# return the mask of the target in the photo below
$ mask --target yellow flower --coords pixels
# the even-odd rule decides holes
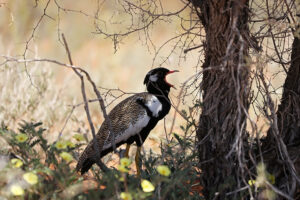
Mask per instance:
[[[119,180],[120,182],[124,182],[125,181],[124,177],[120,177]]]
[[[10,192],[15,196],[20,196],[24,195],[24,191],[22,187],[16,184],[12,185],[10,188]]]
[[[66,152],[63,152],[59,154],[61,158],[62,157],[66,162],[69,162],[73,160],[73,156],[71,154]]]
[[[141,185],[142,188],[144,192],[151,192],[155,190],[155,188],[151,182],[147,180],[142,180]]]
[[[132,200],[132,197],[130,193],[126,192],[121,192],[120,197],[121,199],[126,200]]]
[[[125,157],[120,159],[120,164],[125,167],[129,166],[131,164],[131,160]]]
[[[248,184],[251,186],[255,185],[256,180],[255,182],[255,180],[250,180],[249,179]]]
[[[33,185],[38,183],[38,176],[35,174],[31,172],[27,172],[29,173],[25,173],[23,176],[24,180],[30,184]]]
[[[67,147],[67,143],[64,141],[57,141],[55,145],[56,148],[59,149],[66,149]]]
[[[15,136],[15,140],[16,139],[18,143],[22,143],[25,142],[28,138],[29,137],[25,134],[21,133],[22,134],[17,134],[19,135]]]
[[[23,164],[23,163],[20,159],[14,158],[12,159],[10,160],[12,161],[10,161],[14,169],[15,168],[20,168]]]
[[[75,134],[73,137],[77,142],[84,141],[85,140],[82,134]]]
[[[124,173],[128,173],[129,171],[126,167],[122,165],[118,165],[118,167],[117,167],[119,171],[123,172]]]
[[[75,146],[75,144],[74,143],[70,141],[66,141],[66,145],[70,148],[74,148]]]
[[[164,176],[169,176],[171,173],[170,168],[169,170],[168,166],[164,165],[159,165],[157,168],[158,173]]]

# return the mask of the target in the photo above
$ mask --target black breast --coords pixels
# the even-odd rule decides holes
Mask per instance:
[[[162,105],[161,109],[156,117],[151,110],[148,106],[146,102],[139,100],[137,102],[146,109],[147,113],[147,114],[150,118],[150,120],[146,127],[142,129],[142,131],[137,135],[132,137],[129,142],[132,143],[134,140],[138,146],[141,146],[144,142],[148,136],[151,130],[155,127],[159,120],[163,119],[168,113],[171,107],[171,105],[169,99],[166,97],[160,96],[156,96],[157,99]]]

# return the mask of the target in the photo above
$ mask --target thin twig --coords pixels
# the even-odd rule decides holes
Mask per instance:
[[[102,149],[99,149],[98,141],[96,137],[95,130],[94,126],[92,122],[88,103],[85,89],[85,85],[84,78],[77,69],[73,68],[72,68],[76,75],[80,78],[81,82],[81,89],[82,95],[84,102],[84,107],[87,117],[90,127],[93,136],[94,144],[94,148],[96,151],[96,162],[99,167],[104,171],[108,170],[107,169],[107,167],[102,163],[101,158],[101,153]],[[70,51],[66,40],[64,34],[62,34],[62,36],[66,51],[67,52],[69,61],[71,65],[73,65],[73,61],[72,60]],[[88,74],[87,72],[86,74]]]

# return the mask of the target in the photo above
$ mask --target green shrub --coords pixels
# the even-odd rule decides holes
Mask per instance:
[[[168,142],[161,143],[161,155],[154,154],[152,151],[142,158],[143,168],[141,171],[141,179],[131,172],[123,172],[130,169],[130,165],[124,164],[122,171],[120,167],[112,168],[107,172],[102,172],[97,166],[93,167],[92,172],[93,176],[91,181],[84,180],[84,177],[77,174],[74,169],[79,149],[84,143],[79,140],[74,138],[70,140],[60,140],[50,144],[45,138],[48,131],[41,127],[43,123],[23,122],[17,132],[9,129],[3,124],[0,129],[0,134],[10,148],[1,152],[2,155],[7,155],[1,157],[0,163],[0,196],[6,198],[13,199],[17,197],[21,199],[201,199],[199,192],[193,193],[192,188],[197,179],[199,174],[196,167],[196,157],[193,150],[193,145],[192,137],[187,137],[188,127],[182,127],[185,132],[185,136],[180,136],[174,133],[174,137]],[[91,183],[93,187],[87,187],[87,182]]]

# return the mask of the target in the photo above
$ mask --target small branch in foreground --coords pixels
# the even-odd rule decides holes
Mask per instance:
[[[86,76],[89,82],[90,82],[97,97],[102,111],[105,119],[108,123],[109,131],[112,135],[112,144],[114,152],[116,153],[115,136],[115,135],[112,129],[111,122],[111,121],[108,116],[106,111],[104,102],[102,97],[95,83],[91,78],[89,74],[84,70],[82,70],[82,74],[83,72]],[[64,34],[62,34],[63,41],[65,45],[68,55],[69,60],[71,65],[73,65],[73,61],[72,63],[70,52],[64,36]],[[84,100],[86,108],[86,105],[88,110],[88,102],[85,96]],[[75,69],[73,69],[78,76],[82,77],[82,75]],[[94,129],[92,122],[89,120],[90,125],[92,130]],[[94,137],[95,131],[94,132],[93,137],[95,138],[97,137]],[[103,149],[100,149],[100,154],[102,150]],[[84,96],[84,93],[83,94]],[[93,131],[92,132],[93,134]]]
[[[81,81],[81,89],[84,102],[84,106],[89,124],[90,126],[94,141],[94,147],[97,153],[96,154],[96,158],[97,164],[103,171],[107,171],[108,168],[102,163],[101,158],[101,156],[102,146],[101,149],[99,147],[97,137],[96,139],[95,129],[91,119],[88,103],[85,90],[84,78],[83,77],[78,71],[77,69],[72,68],[74,71],[79,77]],[[100,106],[104,114],[105,119],[108,120],[109,128],[110,132],[112,130],[111,128],[110,121],[106,113],[105,106],[99,91],[98,91],[96,86],[89,75],[85,70],[81,70],[86,76],[89,82],[91,83],[98,98],[100,103]],[[73,64],[70,51],[67,44],[64,34],[62,34],[63,41],[64,43],[70,64],[73,66]],[[115,138],[113,136],[113,145],[115,151],[115,146],[114,142]]]
[[[82,75],[75,69],[73,67],[73,70],[78,77],[80,78],[81,82],[81,89],[82,95],[84,102],[84,107],[87,117],[90,127],[93,136],[94,142],[94,147],[96,151],[96,155],[97,165],[99,160],[99,163],[101,163],[101,151],[98,146],[95,131],[94,126],[92,122],[89,110],[89,108],[86,95],[84,79]],[[66,39],[65,38],[63,33],[62,36],[65,48],[68,55],[68,58],[71,65],[73,65],[73,63]],[[101,164],[99,164],[99,167],[101,168],[104,166]]]

